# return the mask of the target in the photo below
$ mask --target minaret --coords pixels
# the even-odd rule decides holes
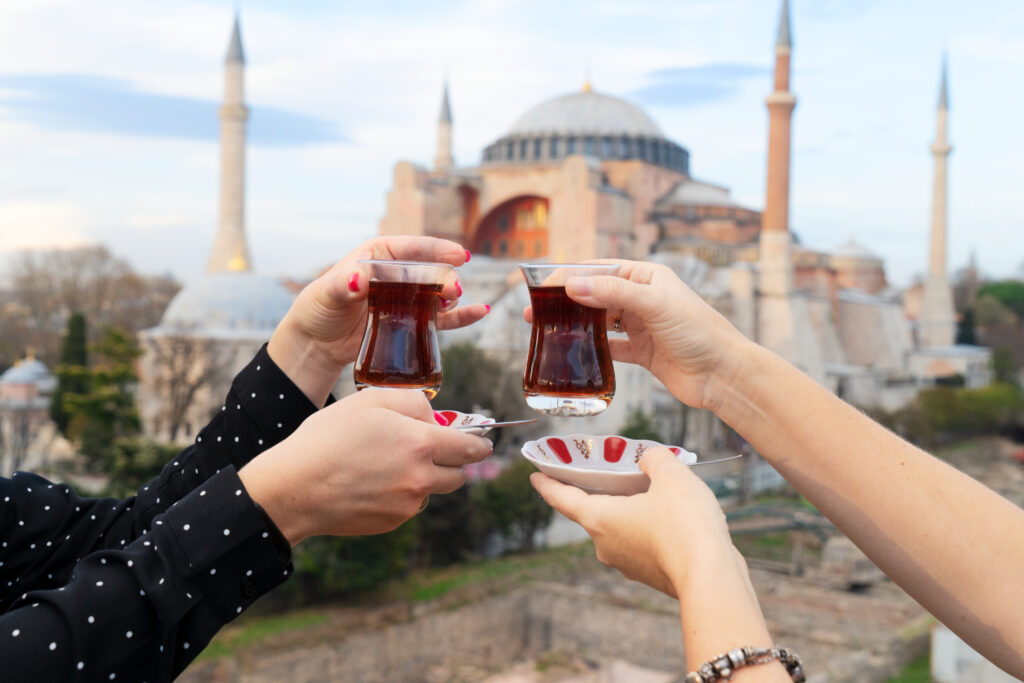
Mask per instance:
[[[760,238],[760,293],[769,296],[786,296],[793,289],[793,272],[790,256],[790,237],[788,217],[790,164],[790,139],[791,117],[797,100],[789,90],[791,51],[792,47],[788,6],[788,0],[782,0],[775,51],[774,90],[766,99],[769,116],[768,160],[765,209],[763,214]]]
[[[452,127],[452,120],[449,99],[447,79],[444,84],[442,101],[438,125],[437,151],[434,161],[435,170],[446,171],[454,165],[451,137]]]
[[[918,324],[918,340],[921,347],[944,347],[954,344],[956,324],[952,292],[947,276],[947,160],[952,149],[947,138],[948,97],[946,61],[944,57],[942,67],[937,109],[937,123],[936,138],[930,148],[934,161],[934,177],[928,274],[924,289]]]
[[[236,15],[225,60],[225,82],[223,103],[219,110],[221,154],[220,200],[218,230],[207,267],[207,273],[231,271],[251,271],[251,265],[244,226],[244,186],[246,127],[248,110],[244,103],[244,57],[240,35],[239,21]]]

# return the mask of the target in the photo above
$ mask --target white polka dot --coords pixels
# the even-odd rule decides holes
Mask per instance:
[[[222,441],[222,437],[220,436],[218,436],[216,440],[218,441],[216,442],[220,442]]]
[[[49,649],[50,651],[54,651],[57,647],[57,643],[55,642],[51,642],[49,645]]]
[[[94,515],[90,515],[90,519],[92,520],[96,520],[96,516]]]
[[[47,540],[46,547],[50,547],[52,546],[52,542]]]
[[[79,661],[76,666],[77,669],[79,670],[83,670],[84,668],[84,663],[83,661]]]
[[[127,562],[127,566],[130,567],[134,566],[133,565],[133,561],[132,560],[128,560]]]
[[[95,620],[94,616],[89,616],[88,619],[88,623],[92,624],[93,622],[94,624]]]
[[[155,524],[158,525],[163,525],[163,521],[161,520],[156,520]]]
[[[44,506],[44,510],[50,510],[50,506],[49,505],[45,505],[47,506]]]
[[[280,428],[282,428],[283,424],[279,422],[278,424],[277,422],[277,427]]]
[[[230,535],[230,531],[227,527],[223,530],[223,534],[226,536]]]
[[[251,569],[246,572],[246,576],[248,577],[252,576],[253,572]]]
[[[240,614],[242,612],[242,608],[240,605],[239,608],[238,606],[235,612]]]
[[[283,400],[284,398],[284,394],[282,393],[283,394],[279,394],[279,399]]]
[[[240,496],[242,492],[242,490],[241,489],[237,489],[235,493],[236,496]]]
[[[184,531],[188,531],[190,528],[190,524],[186,524],[182,527]]]
[[[216,573],[216,569],[214,568],[213,567],[210,571],[210,575],[215,575]]]
[[[129,630],[129,631],[126,632],[126,638],[130,638],[129,639],[133,637],[133,632]]]
[[[152,544],[148,541],[144,541],[144,546],[149,546]]]
[[[184,642],[183,644],[183,648],[185,649],[189,649],[189,644],[188,642]]]
[[[145,596],[145,591],[141,589],[140,590],[139,592],[140,596]]]
[[[24,521],[19,521],[19,526],[24,526]]]
[[[172,466],[177,466],[180,464],[176,461],[172,463]]]
[[[101,587],[104,585],[103,581],[97,581],[96,584],[97,587]]]
[[[256,395],[254,391],[252,394],[251,392],[251,397],[254,398],[255,398]]]
[[[235,435],[234,440],[237,444],[239,441],[239,437]]]
[[[18,637],[20,634],[20,629],[14,629],[12,632],[12,636],[14,637]]]
[[[162,584],[166,581],[165,580],[164,578],[161,578],[158,583],[158,585],[164,585]]]
[[[222,406],[221,410],[224,411],[226,410],[226,406]]]
[[[201,442],[202,441],[202,437],[200,436],[197,437],[197,442]]]
[[[201,497],[206,495],[206,491],[204,490],[203,489],[200,493],[200,495]]]
[[[113,680],[116,678],[116,674],[115,673],[111,673],[109,676],[109,680]]]
[[[262,538],[268,538],[269,534],[268,532],[263,532],[262,534]]]
[[[101,558],[100,562],[101,562],[102,565],[105,565],[107,562],[105,558]]]
[[[260,365],[257,365],[256,368],[257,371],[260,371],[261,367]]]
[[[35,543],[31,543],[33,544],[30,544],[30,549],[35,549],[36,546]]]

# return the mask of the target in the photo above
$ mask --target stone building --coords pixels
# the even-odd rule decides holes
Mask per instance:
[[[70,445],[59,433],[49,414],[50,403],[58,381],[45,365],[30,353],[0,375],[0,476],[10,476],[15,470],[31,470],[39,472],[48,472],[51,465],[60,460],[70,459],[74,453]]]

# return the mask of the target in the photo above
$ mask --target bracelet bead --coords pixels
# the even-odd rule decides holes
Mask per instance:
[[[777,660],[785,667],[794,683],[803,683],[806,679],[799,656],[783,647],[775,648],[761,648],[746,647],[731,650],[724,654],[717,655],[701,665],[696,671],[688,673],[684,679],[685,683],[714,683],[731,680],[736,670],[749,666],[764,664]]]

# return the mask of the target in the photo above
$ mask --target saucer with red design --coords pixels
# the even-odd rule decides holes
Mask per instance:
[[[639,460],[649,448],[665,446],[684,464],[691,465],[697,462],[697,455],[678,446],[667,446],[651,440],[635,439],[613,435],[572,434],[559,436],[545,436],[525,443],[520,451],[528,460],[546,474],[557,480],[591,492],[618,495],[629,495],[646,491],[650,484],[649,478],[639,468]]]
[[[495,422],[494,418],[488,417],[480,414],[470,413],[464,413],[452,410],[441,410],[436,411],[447,420],[450,427],[464,427],[463,431],[473,434],[481,435],[489,431],[488,425]],[[475,428],[465,428],[467,427],[477,427]]]

